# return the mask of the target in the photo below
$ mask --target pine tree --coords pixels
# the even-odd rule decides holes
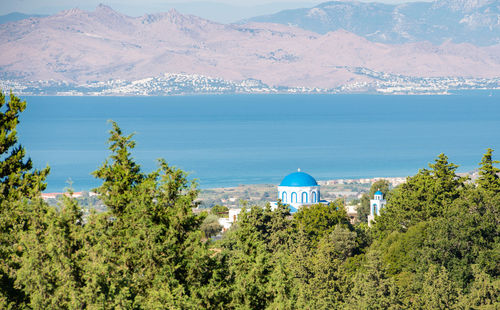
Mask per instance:
[[[121,214],[133,198],[133,189],[144,179],[144,175],[140,172],[140,168],[133,160],[129,151],[135,147],[135,142],[131,140],[133,135],[124,136],[121,130],[115,122],[112,122],[113,129],[110,132],[110,137],[108,141],[110,145],[109,149],[113,153],[110,157],[110,162],[107,159],[102,166],[97,170],[93,172],[94,176],[103,180],[103,184],[99,188],[95,189],[103,203],[116,215]]]
[[[352,256],[356,247],[356,233],[349,230],[341,225],[336,225],[334,230],[320,240],[315,254],[312,258],[312,269],[314,276],[310,281],[308,290],[312,292],[313,299],[310,301],[315,309],[331,309],[340,308],[343,302],[346,293],[342,267],[347,258]]]
[[[260,309],[264,309],[270,301],[272,292],[269,293],[268,285],[272,268],[272,255],[269,251],[268,245],[271,228],[271,218],[269,208],[264,209],[253,205],[248,211],[242,211],[239,215],[236,229],[227,232],[222,242],[223,250],[223,254],[227,256],[227,266],[229,274],[229,279],[231,283],[231,300],[230,307],[239,308]]]
[[[455,283],[451,280],[445,267],[441,267],[434,265],[430,265],[428,271],[425,273],[421,291],[418,295],[418,308],[427,309],[455,309],[460,293]]]
[[[500,163],[500,161],[492,160],[492,156],[493,150],[490,148],[488,148],[486,153],[483,156],[481,161],[479,165],[481,166],[479,170],[479,177],[476,182],[480,188],[495,194],[500,192],[500,177],[497,175],[500,173],[500,169],[495,167],[494,164]]]
[[[345,302],[346,309],[402,309],[401,301],[399,300],[396,286],[392,278],[387,277],[383,264],[380,258],[381,253],[375,250],[366,253],[365,262],[355,275],[353,280],[354,284],[351,290],[346,303]]]
[[[87,255],[83,264],[85,285],[83,294],[95,308],[101,305],[112,308],[191,308],[202,307],[205,301],[202,294],[207,293],[202,287],[210,282],[212,261],[206,246],[202,241],[203,235],[200,228],[203,218],[193,214],[191,209],[198,193],[195,184],[188,181],[186,173],[167,164],[164,160],[160,160],[158,169],[148,174],[144,174],[133,160],[130,151],[135,144],[130,135],[125,137],[117,124],[113,123],[110,140],[111,156],[93,175],[104,180],[97,190],[109,211],[101,214],[92,214],[85,226]]]
[[[43,170],[33,170],[33,164],[31,158],[25,159],[25,149],[18,143],[16,126],[19,124],[19,114],[23,112],[26,108],[26,101],[22,101],[17,97],[11,93],[10,99],[6,105],[5,100],[5,94],[0,91],[0,190],[0,195],[1,201],[10,200],[18,200],[25,198],[36,196],[41,191],[45,189],[46,185],[44,181],[49,171],[48,167]]]
[[[314,276],[312,254],[314,251],[311,242],[306,233],[302,230],[294,232],[293,244],[290,247],[289,263],[288,264],[290,271],[290,276],[292,280],[297,309],[305,309],[310,308],[310,301],[315,298],[313,294],[310,290],[310,281]]]
[[[442,216],[449,207],[460,195],[460,190],[463,188],[466,178],[457,176],[455,172],[458,166],[448,162],[448,158],[444,154],[440,154],[433,164],[429,164],[430,169],[421,169],[415,176],[407,178],[406,182],[392,191],[391,198],[386,207],[382,210],[381,215],[377,218],[375,227],[376,231],[387,233],[394,230],[405,231],[410,227],[421,221],[424,221],[430,218]]]
[[[38,199],[39,193],[47,186],[44,182],[49,171],[48,167],[40,171],[34,170],[31,159],[25,159],[25,150],[18,142],[16,127],[19,123],[19,114],[25,110],[27,104],[11,93],[7,104],[4,92],[0,92],[0,308],[16,305],[20,306],[25,302],[27,297],[20,286],[15,283],[16,278],[19,267],[19,261],[23,248],[19,245],[20,233],[28,230],[32,212],[28,199]],[[43,208],[46,206],[38,203],[34,205]]]
[[[500,306],[500,279],[497,277],[493,278],[484,272],[481,271],[477,265],[473,265],[472,268],[474,276],[474,280],[470,288],[470,291],[466,294],[461,296],[460,306],[464,309],[498,309]]]
[[[82,234],[83,214],[75,198],[71,198],[72,194],[71,190],[64,197],[59,209],[45,205],[43,201],[39,200],[32,202],[33,212],[29,230],[20,233],[20,245],[23,249],[16,281],[24,290],[29,297],[29,306],[34,309],[56,309],[60,308],[73,309],[82,308],[85,302],[81,297],[81,290],[83,283],[81,278],[82,272],[80,261],[83,249]]]

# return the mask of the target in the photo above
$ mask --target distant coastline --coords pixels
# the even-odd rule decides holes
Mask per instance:
[[[319,185],[327,185],[350,184],[371,184],[377,181],[382,180],[386,180],[393,186],[398,186],[406,181],[406,177],[376,177],[372,178],[355,178],[337,179],[319,180],[317,181]],[[244,185],[226,186],[205,188],[201,190],[215,190],[232,189],[244,186],[245,187],[263,187],[269,186],[274,187],[278,184],[246,184]],[[42,199],[54,199],[58,197],[58,196],[67,195],[68,192],[42,192]],[[87,191],[83,191],[75,192],[71,193],[73,198],[79,198],[84,196],[88,196],[92,197],[97,196],[97,193],[91,191]]]
[[[247,184],[234,186],[206,188],[200,189],[200,193],[197,202],[198,206],[202,208],[209,208],[215,205],[223,205],[231,208],[240,207],[245,204],[263,206],[276,199],[276,192],[277,184]],[[325,199],[333,200],[337,198],[342,198],[350,201],[354,199],[359,199],[363,193],[367,192],[373,182],[384,179],[388,181],[392,186],[396,186],[406,181],[406,177],[378,177],[374,178],[344,179],[318,180],[318,184],[322,185],[322,194]],[[103,205],[98,199],[98,194],[90,191],[73,192],[71,197],[83,201],[87,207],[96,207],[102,209]],[[67,192],[49,192],[40,194],[43,199],[51,204],[56,205],[58,200],[65,196],[70,196]]]
[[[222,205],[232,208],[237,208],[247,205],[257,205],[264,206],[269,202],[277,199],[277,184],[244,184],[246,185],[229,186],[206,188],[201,189],[198,197],[196,201],[199,208],[203,209],[218,205]],[[322,186],[322,196],[327,200],[332,201],[339,198],[343,199],[348,203],[361,198],[363,194],[369,191],[372,184],[377,181],[384,180],[388,181],[393,188],[406,182],[407,177],[375,177],[373,178],[348,178],[338,179],[318,180],[318,184]],[[100,210],[104,210],[104,206],[98,198],[98,194],[90,191],[81,191],[72,193],[72,197],[80,201],[89,208],[96,208]],[[52,192],[50,193],[42,193],[41,198],[53,205],[57,205],[57,202],[64,196],[69,196],[68,192]],[[476,179],[478,175],[476,171],[466,173],[457,173],[462,176],[468,175],[471,179]]]
[[[370,94],[393,95],[447,95],[467,91],[500,91],[500,77],[494,78],[435,77],[431,78],[419,78],[407,76],[395,75],[369,70],[365,68],[351,68],[358,74],[377,79],[376,81],[347,83],[334,88],[309,87],[301,86],[270,86],[257,79],[248,79],[241,81],[234,81],[200,75],[194,75],[167,73],[163,75],[134,81],[118,80],[91,82],[80,84],[69,82],[51,80],[47,81],[31,81],[12,79],[5,79],[0,81],[0,89],[11,90],[18,95],[27,96],[168,96],[201,95],[244,94]]]

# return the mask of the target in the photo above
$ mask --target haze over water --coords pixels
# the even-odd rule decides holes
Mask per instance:
[[[25,97],[28,107],[21,117],[19,139],[38,168],[49,164],[51,168],[47,191],[62,191],[67,185],[66,180],[71,179],[75,190],[89,190],[101,183],[90,175],[108,156],[107,146],[108,132],[111,127],[107,120],[115,120],[126,134],[135,132],[136,147],[131,154],[147,173],[156,168],[156,158],[165,158],[168,163],[191,173],[189,178],[198,178],[201,188],[260,183],[278,183],[287,174],[300,168],[320,180],[325,179],[412,175],[432,161],[439,153],[444,152],[452,162],[460,166],[459,171],[466,172],[476,168],[487,147],[497,149],[496,157],[500,156],[500,114],[499,95],[497,91],[491,96],[479,93],[448,96],[317,95],[232,95],[165,97]]]

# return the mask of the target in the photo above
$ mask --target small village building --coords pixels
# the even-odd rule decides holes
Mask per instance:
[[[219,223],[223,228],[222,230],[223,232],[230,228],[237,220],[238,219],[238,215],[240,214],[242,209],[240,208],[230,208],[228,212],[228,218],[219,218]]]
[[[356,223],[358,215],[357,210],[359,206],[359,204],[357,205],[346,205],[345,207],[347,215],[349,218],[350,223],[354,225]]]
[[[236,222],[238,217],[241,212],[242,209],[240,208],[230,208],[229,211],[229,218],[232,223]]]

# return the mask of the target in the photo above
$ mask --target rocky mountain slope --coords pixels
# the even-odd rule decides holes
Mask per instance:
[[[332,31],[343,29],[364,37],[374,42],[397,43],[428,41],[438,45],[449,40],[456,43],[471,43],[477,45],[492,45],[500,43],[500,0],[436,0],[432,2],[412,2],[395,5],[376,3],[368,3],[353,1],[338,1],[326,2],[312,8],[308,8],[282,11],[275,14],[255,17],[243,22],[261,22],[276,23],[295,26],[322,34]]]
[[[378,78],[359,73],[361,67],[381,73],[420,77],[453,76],[485,78],[498,77],[500,73],[500,46],[478,47],[468,43],[457,44],[447,41],[439,45],[424,42],[392,45],[373,42],[345,30],[341,30],[320,34],[294,27],[276,24],[254,23],[239,25],[228,25],[216,23],[190,15],[182,15],[174,10],[164,13],[132,17],[121,14],[101,4],[94,12],[73,9],[45,18],[32,18],[0,25],[0,76],[4,79],[23,81],[51,80],[84,83],[91,81],[126,80],[131,81],[170,73],[183,74],[197,74],[232,81],[259,80],[270,86],[309,87],[331,88],[342,85],[372,81]]]

